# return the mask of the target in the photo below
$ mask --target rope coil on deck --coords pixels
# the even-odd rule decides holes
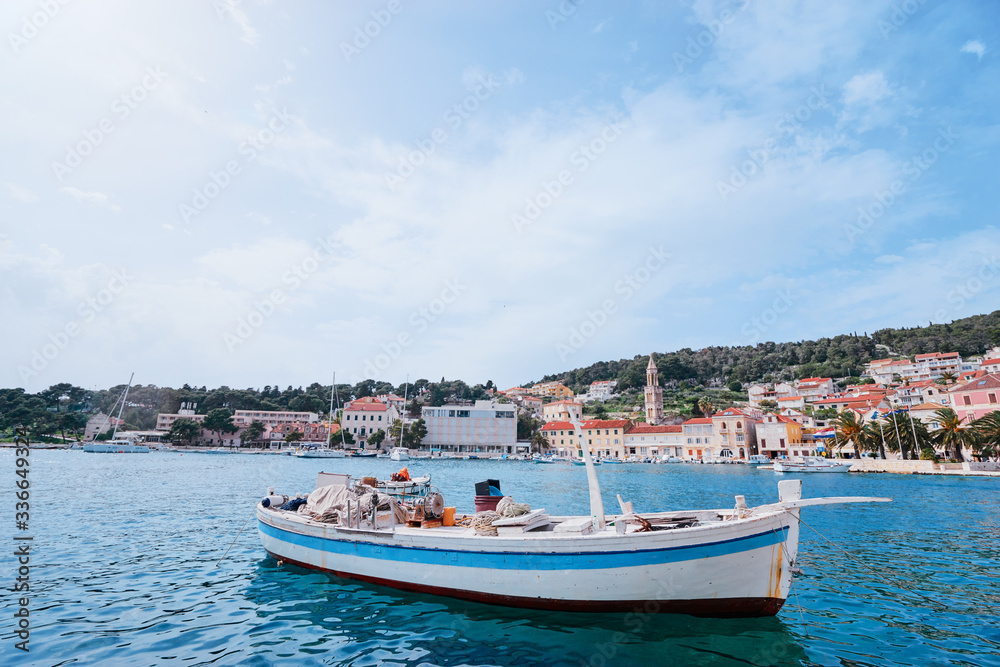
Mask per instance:
[[[472,519],[471,526],[475,531],[477,535],[494,536],[498,535],[497,527],[492,526],[493,522],[502,518],[498,512],[492,511],[484,511],[476,514]]]

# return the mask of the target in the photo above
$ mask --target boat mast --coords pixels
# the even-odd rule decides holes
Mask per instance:
[[[130,375],[130,379],[126,388],[123,395],[121,404],[119,408],[119,412],[118,416],[111,439],[114,440],[116,436],[117,432],[118,426],[121,422],[121,417],[125,403],[127,399],[127,395],[130,388],[131,383],[134,377],[134,372]]]
[[[324,446],[324,448],[329,449],[331,444],[334,401],[335,379],[335,370],[333,374],[331,390],[331,398],[328,419],[328,437]]]
[[[396,446],[402,446],[403,436],[405,425],[406,403],[407,394],[408,390],[408,375],[407,373],[404,388],[404,400],[403,409],[400,415],[401,428],[400,431],[399,440]]]
[[[340,428],[342,436],[342,448],[346,450],[346,440],[344,420],[344,416],[345,415],[341,414]],[[335,380],[335,372],[333,380],[334,382],[333,388],[334,390],[334,394],[337,398],[337,407],[339,412],[339,394],[337,394]]]
[[[570,411],[569,416],[576,435],[580,443],[587,472],[590,500],[590,512],[595,522],[595,529],[600,530],[605,529],[606,523],[601,493],[589,447],[586,443],[578,417]]]

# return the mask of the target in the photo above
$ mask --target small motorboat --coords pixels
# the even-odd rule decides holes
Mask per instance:
[[[852,461],[841,463],[820,457],[803,457],[802,461],[796,460],[791,460],[775,459],[773,462],[773,471],[780,473],[803,473],[807,472],[826,473],[841,473],[848,472],[853,465]]]

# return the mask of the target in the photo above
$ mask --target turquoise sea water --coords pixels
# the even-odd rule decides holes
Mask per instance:
[[[805,496],[881,495],[894,497],[894,503],[805,509],[802,519],[833,542],[804,527],[793,594],[775,618],[718,620],[666,615],[576,614],[510,609],[405,593],[276,564],[262,551],[253,520],[219,567],[215,566],[268,486],[289,494],[310,491],[319,470],[385,475],[401,466],[387,460],[299,460],[291,457],[193,454],[103,455],[71,451],[35,451],[31,456],[31,518],[27,534],[14,530],[14,455],[3,449],[0,458],[4,479],[0,513],[4,543],[0,574],[5,593],[0,618],[0,665],[91,665],[1000,665],[1000,479],[848,474],[803,475]],[[746,494],[749,505],[775,501],[780,475],[743,466],[625,465],[598,468],[606,508],[616,508],[615,492],[633,501],[637,510],[731,507],[734,494]],[[556,513],[587,513],[586,470],[577,466],[483,461],[409,461],[411,475],[429,472],[450,506],[472,510],[473,482],[496,477],[515,500]],[[30,654],[14,649],[13,533],[32,535]]]

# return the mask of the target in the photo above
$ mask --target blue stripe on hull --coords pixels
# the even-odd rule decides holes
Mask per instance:
[[[261,533],[280,541],[330,554],[426,565],[440,565],[491,569],[534,570],[612,569],[679,562],[724,556],[753,550],[786,542],[788,527],[733,539],[693,545],[629,551],[568,553],[494,552],[453,550],[403,546],[327,538],[299,534],[274,527],[259,520],[258,527]]]

